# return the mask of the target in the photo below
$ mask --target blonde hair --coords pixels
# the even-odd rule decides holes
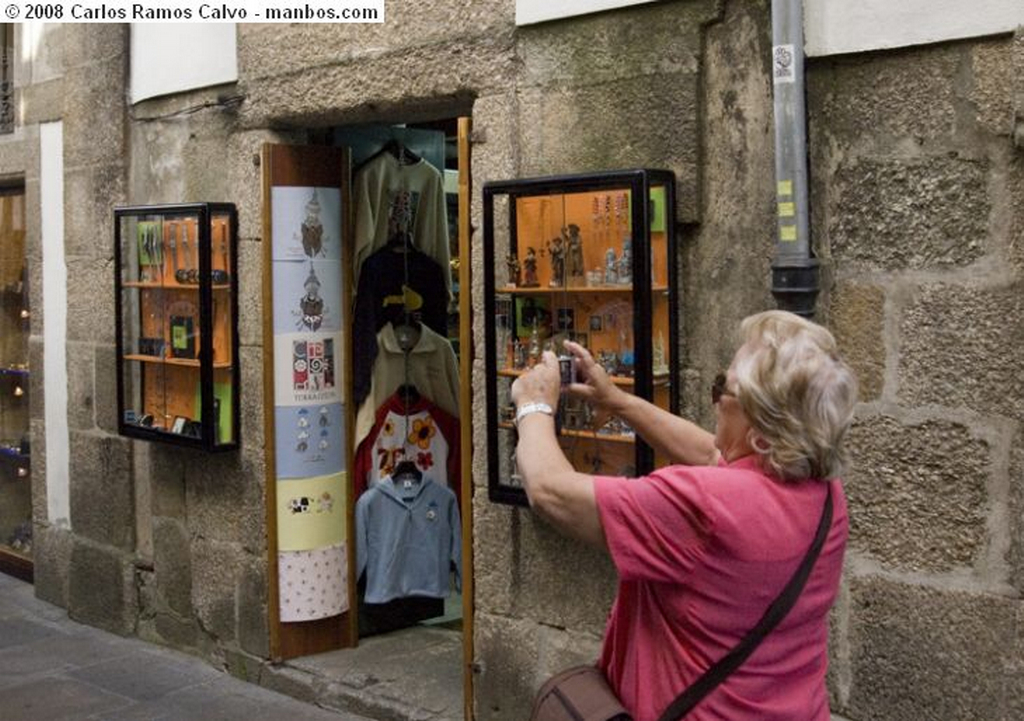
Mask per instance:
[[[782,311],[767,311],[745,318],[741,325],[743,345],[737,353],[733,366],[736,383],[735,394],[754,430],[764,439],[762,444],[753,436],[751,444],[759,455],[764,470],[783,480],[834,478],[842,473],[846,462],[843,441],[852,420],[857,397],[857,382],[852,370],[839,356],[834,336],[826,329],[794,314]]]

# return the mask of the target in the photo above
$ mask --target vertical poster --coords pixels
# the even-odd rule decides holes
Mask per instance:
[[[300,622],[332,617],[348,610],[345,493],[346,485],[342,331],[344,320],[341,254],[341,193],[337,187],[276,186],[271,189],[271,252],[273,299],[274,405],[278,550],[279,604],[281,622]]]

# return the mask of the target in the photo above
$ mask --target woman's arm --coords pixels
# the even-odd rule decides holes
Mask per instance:
[[[575,342],[566,341],[565,347],[577,359],[577,366],[586,382],[573,384],[567,389],[570,394],[588,400],[598,413],[594,424],[599,427],[610,416],[615,416],[628,423],[653,449],[669,458],[671,462],[687,465],[717,465],[719,453],[714,443],[714,435],[694,424],[616,386],[587,350]]]
[[[522,417],[518,424],[519,441],[516,452],[517,463],[531,506],[561,532],[601,548],[607,547],[597,508],[593,477],[575,471],[557,442],[553,417],[540,411]],[[530,403],[545,403],[556,410],[560,392],[558,362],[553,353],[545,351],[541,363],[515,381],[511,390],[511,398],[518,408]]]

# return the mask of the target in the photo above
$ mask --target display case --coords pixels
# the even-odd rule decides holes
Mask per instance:
[[[487,422],[490,500],[497,502],[525,505],[527,501],[515,460],[516,433],[510,389],[515,379],[536,362],[545,348],[564,355],[562,340],[571,339],[585,345],[617,385],[672,412],[677,412],[675,239],[673,231],[674,183],[671,172],[650,170],[624,171],[486,183],[484,187],[484,273],[486,316]],[[560,444],[576,470],[595,474],[631,476],[652,471],[656,460],[653,451],[622,420],[597,418],[587,404],[563,396],[555,420]]]
[[[18,189],[0,189],[0,570],[27,580],[32,580],[32,517],[29,408],[30,380],[28,344],[30,325],[29,295],[26,281],[24,207],[24,191]]]
[[[115,208],[116,296],[119,432],[123,435],[217,451],[238,448],[239,438],[237,295],[237,217],[233,204],[195,203],[176,205]]]

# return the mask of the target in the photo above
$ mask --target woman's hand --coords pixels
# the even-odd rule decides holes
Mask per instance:
[[[614,384],[606,372],[593,358],[589,351],[579,344],[571,341],[565,341],[564,346],[575,358],[579,377],[584,381],[580,383],[573,383],[566,390],[571,395],[588,401],[595,411],[594,428],[600,428],[612,416],[619,415],[629,398],[628,394]]]
[[[517,378],[511,387],[510,398],[517,408],[528,403],[546,403],[553,409],[557,408],[560,392],[560,377],[557,357],[551,351],[545,351],[537,365]]]

